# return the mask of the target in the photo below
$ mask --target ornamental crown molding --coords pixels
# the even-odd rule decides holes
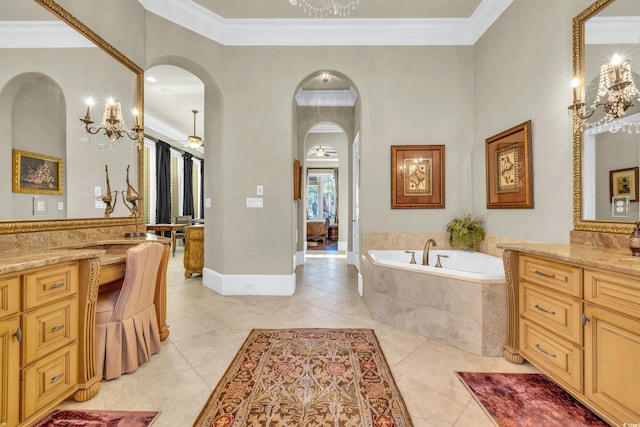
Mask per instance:
[[[223,18],[191,0],[138,0],[146,10],[172,22],[226,46],[313,46],[440,45],[473,45],[495,21],[514,0],[483,0],[470,18],[416,19],[254,19]]]
[[[68,26],[67,24],[61,21],[0,21],[0,48],[95,48],[96,46],[82,35]]]

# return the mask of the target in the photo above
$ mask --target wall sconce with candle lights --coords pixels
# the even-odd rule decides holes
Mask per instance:
[[[568,108],[572,115],[574,132],[578,133],[580,129],[588,130],[594,128],[607,125],[610,132],[616,132],[620,130],[630,133],[634,131],[640,134],[640,122],[629,122],[620,119],[633,104],[634,101],[640,101],[640,95],[633,81],[630,64],[630,60],[615,54],[610,61],[605,62],[601,65],[598,89],[593,102],[588,108],[581,96],[581,81],[575,76],[572,82],[573,92],[573,103]],[[602,114],[592,121],[588,121],[596,112],[601,105],[603,107]]]
[[[94,123],[91,118],[91,107],[94,102],[92,98],[87,99],[87,108],[85,116],[79,120],[84,124],[84,131],[89,135],[93,135],[97,134],[102,130],[108,138],[108,142],[100,142],[94,141],[97,147],[103,148],[106,147],[112,149],[114,148],[113,142],[117,141],[125,136],[133,141],[137,141],[138,148],[141,149],[141,138],[143,135],[143,129],[140,124],[140,118],[137,109],[133,109],[132,113],[135,117],[135,124],[133,128],[127,130],[122,114],[121,105],[119,101],[109,97],[106,103],[101,126],[92,126]]]

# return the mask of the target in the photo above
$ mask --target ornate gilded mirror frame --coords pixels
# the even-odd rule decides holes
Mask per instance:
[[[61,20],[73,28],[135,74],[137,91],[136,102],[139,113],[142,120],[144,116],[143,107],[144,71],[137,65],[93,31],[53,0],[33,0],[48,10]],[[0,234],[6,234],[25,233],[39,231],[50,231],[72,229],[92,228],[133,225],[133,219],[126,217],[118,218],[99,218],[52,220],[44,220],[34,221],[28,220],[0,221]],[[140,139],[137,158],[138,166],[138,191],[143,195],[143,167],[142,142]],[[144,216],[140,205],[140,217]],[[144,126],[143,121],[140,125]]]
[[[573,207],[574,229],[585,231],[615,233],[630,233],[633,228],[633,223],[589,220],[584,220],[582,216],[583,209],[582,200],[582,189],[583,139],[583,128],[573,134]],[[572,39],[573,47],[573,75],[584,82],[585,22],[616,0],[597,0],[573,19],[573,35]],[[584,91],[584,86],[579,89]],[[582,94],[582,99],[584,99],[584,94]]]

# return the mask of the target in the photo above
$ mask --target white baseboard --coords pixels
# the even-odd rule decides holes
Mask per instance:
[[[237,274],[223,275],[211,269],[204,268],[202,277],[204,286],[224,296],[237,295],[284,296],[292,296],[295,292],[296,276],[294,272],[290,275],[255,275]]]

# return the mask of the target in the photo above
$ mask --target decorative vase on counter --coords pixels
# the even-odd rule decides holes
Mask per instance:
[[[640,256],[640,221],[635,223],[635,227],[629,238],[629,246],[633,255],[636,256]]]

